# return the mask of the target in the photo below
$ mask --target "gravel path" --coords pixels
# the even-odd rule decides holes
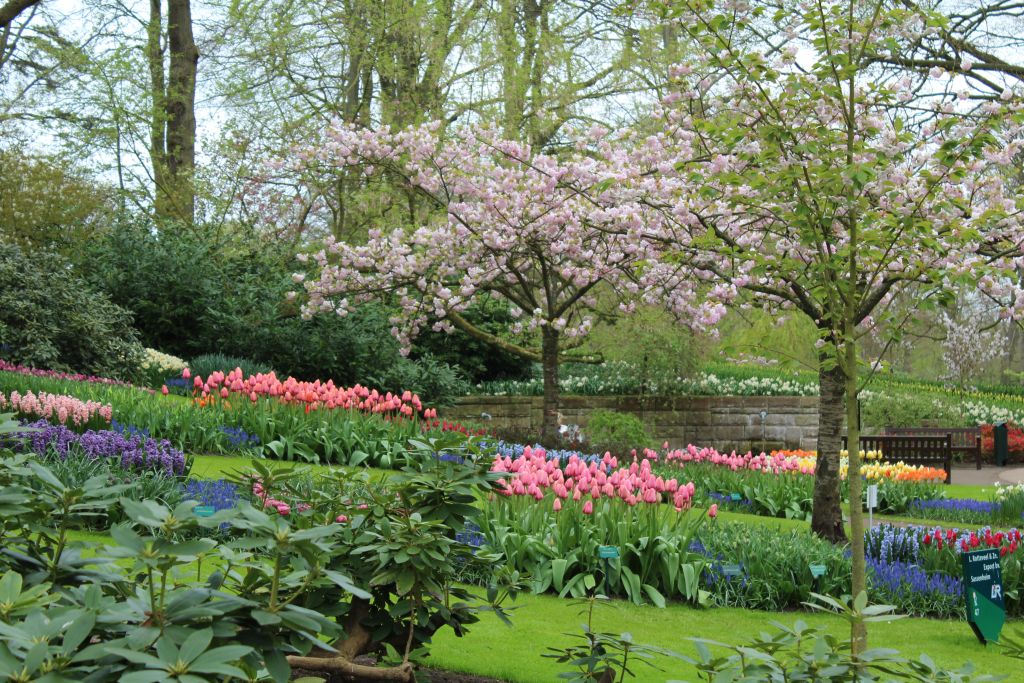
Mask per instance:
[[[954,467],[952,473],[952,484],[990,486],[998,482],[1005,484],[1016,484],[1024,482],[1024,467],[1017,466],[1001,467],[986,465],[979,471],[973,467]]]

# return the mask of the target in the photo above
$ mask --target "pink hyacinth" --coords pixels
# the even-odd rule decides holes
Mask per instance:
[[[0,409],[10,409],[19,414],[29,417],[38,417],[62,424],[71,424],[82,427],[95,418],[107,424],[112,420],[112,406],[91,400],[83,401],[72,396],[52,394],[45,392],[36,393],[29,391],[24,394],[14,391],[7,396],[0,392]]]

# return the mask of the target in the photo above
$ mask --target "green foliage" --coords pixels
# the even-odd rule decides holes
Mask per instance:
[[[1005,486],[998,483],[990,498],[995,507],[994,517],[997,522],[1014,526],[1019,525],[1024,517],[1024,484],[1009,485]]]
[[[129,312],[111,302],[106,296],[91,289],[72,273],[67,262],[54,254],[42,251],[28,253],[11,244],[0,244],[0,341],[5,359],[34,367],[129,379],[139,370],[143,355]]]
[[[291,665],[286,657],[318,654],[350,661],[360,654],[397,655],[399,669],[411,674],[410,662],[424,658],[431,636],[449,625],[461,635],[483,610],[508,618],[500,603],[517,589],[514,582],[499,583],[497,570],[482,604],[451,582],[453,558],[464,550],[452,540],[451,526],[479,514],[472,502],[492,486],[485,467],[469,452],[466,464],[426,457],[391,480],[368,481],[365,475],[326,474],[303,488],[309,503],[287,516],[242,505],[207,518],[195,517],[192,501],[170,507],[151,500],[134,501],[120,496],[125,487],[109,485],[104,477],[91,477],[80,485],[69,486],[28,455],[0,458],[0,678],[7,680],[173,681],[272,680],[279,683],[289,680]],[[111,530],[114,543],[100,549],[97,558],[85,558],[86,545],[70,540],[69,528],[116,506],[130,521]],[[256,462],[254,474],[270,497],[306,475],[300,470],[274,470]],[[209,538],[185,539],[227,524],[234,533],[221,543]],[[422,444],[445,453],[462,447],[446,441]]]
[[[546,654],[542,656],[570,666],[571,670],[559,674],[559,678],[574,683],[609,683],[616,680],[621,681],[637,676],[630,667],[640,663],[652,668],[658,669],[652,662],[655,655],[679,656],[667,650],[634,642],[633,635],[627,632],[618,634],[594,631],[594,608],[607,599],[602,596],[591,596],[579,603],[585,608],[580,613],[586,615],[587,621],[582,626],[582,634],[563,634],[581,644],[561,648],[549,647],[553,654]]]
[[[190,359],[187,364],[193,377],[199,375],[206,379],[213,371],[229,372],[237,367],[242,369],[243,373],[247,376],[259,373],[266,374],[273,370],[270,366],[241,357],[231,357],[219,354],[203,354]]]
[[[114,490],[118,490],[125,499],[136,501],[153,500],[172,509],[184,500],[181,478],[154,470],[126,471],[117,464],[104,459],[93,460],[72,451],[69,456],[61,457],[53,452],[39,458],[62,484],[71,488],[83,488],[93,479],[104,482]],[[127,521],[122,506],[114,505],[107,509],[88,514],[79,514],[72,528],[103,530]],[[39,479],[28,479],[26,485],[34,490],[39,490],[41,483]]]
[[[419,395],[425,402],[438,406],[447,406],[452,404],[455,397],[465,395],[470,387],[463,378],[459,368],[440,361],[429,355],[422,355],[414,362],[403,357],[389,367],[380,376],[367,377],[367,384],[380,390],[398,393],[408,390]]]
[[[869,428],[880,429],[886,427],[912,427],[930,424],[947,427],[975,426],[945,401],[929,395],[915,395],[911,393],[885,394],[872,392],[868,398],[862,401],[862,426]]]
[[[223,235],[198,225],[193,229],[153,231],[143,224],[122,223],[112,228],[105,239],[95,244],[78,263],[79,270],[117,303],[132,311],[145,345],[188,359],[216,350],[225,355],[251,359],[251,363],[273,368],[281,375],[312,381],[332,379],[339,385],[363,384],[385,390],[410,387],[383,386],[380,382],[393,383],[411,378],[424,388],[420,396],[433,404],[466,391],[452,369],[437,360],[412,361],[401,356],[397,342],[391,337],[387,308],[368,304],[349,316],[326,315],[303,321],[296,304],[286,298],[296,287],[290,273],[303,268],[285,249],[244,233]],[[227,371],[239,364],[230,358],[227,367],[207,368]]]
[[[698,669],[699,680],[717,683],[747,681],[812,680],[820,683],[902,681],[964,683],[990,683],[1001,678],[976,673],[970,664],[954,670],[941,667],[925,654],[915,661],[901,657],[897,651],[890,649],[870,649],[855,657],[851,652],[850,642],[798,620],[792,628],[774,621],[770,622],[774,629],[739,645],[703,639],[693,639],[697,649],[697,658],[683,657]],[[865,606],[866,619],[892,620],[888,606]],[[718,654],[722,648],[727,654]]]
[[[15,243],[29,251],[54,250],[65,256],[72,255],[97,234],[112,208],[109,189],[94,182],[86,170],[58,154],[37,154],[21,145],[6,146],[0,149],[0,186],[3,190],[0,205],[0,237],[2,241]]]
[[[810,520],[813,500],[813,477],[798,473],[767,474],[761,471],[743,470],[734,471],[727,467],[701,463],[690,463],[683,466],[682,475],[676,466],[659,466],[659,472],[665,477],[681,477],[685,480],[693,482],[698,493],[736,510],[764,516],[791,519]],[[733,494],[739,494],[740,501],[734,502],[727,498]]]
[[[718,346],[718,356],[726,359],[763,358],[774,362],[773,367],[791,370],[806,370],[816,368],[819,362],[814,344],[818,336],[814,323],[802,315],[779,316],[755,309],[745,311],[734,311],[735,315],[729,314],[721,323],[721,340]]]
[[[429,331],[422,332],[415,340],[411,357],[418,362],[425,358],[436,360],[458,369],[470,383],[508,379],[517,380],[529,377],[532,363],[515,355],[475,339],[460,330],[456,329],[450,333]],[[475,301],[462,315],[469,323],[485,332],[499,336],[508,335],[514,320],[509,312],[509,303],[486,297]]]
[[[666,311],[653,307],[641,307],[632,315],[614,319],[611,323],[598,324],[587,338],[586,348],[600,354],[608,361],[620,363],[626,362],[631,363],[635,371],[635,379],[639,386],[638,394],[651,394],[651,389],[663,383],[668,378],[687,378],[698,368],[701,357],[700,342],[689,329],[681,325]]]
[[[650,603],[662,607],[668,598],[696,604],[704,604],[708,596],[699,583],[705,560],[700,554],[690,549],[690,542],[703,520],[703,515],[678,513],[669,506],[628,506],[623,501],[604,498],[594,504],[592,514],[585,514],[578,503],[566,502],[564,509],[555,512],[550,497],[540,502],[526,496],[498,500],[487,506],[479,522],[490,549],[502,555],[508,567],[529,576],[531,589],[536,593],[551,591],[576,598],[592,594],[597,590],[606,595],[623,597],[636,604]],[[601,545],[617,547],[619,558],[607,560],[598,557]]]
[[[609,451],[620,456],[628,454],[631,449],[639,451],[650,446],[653,441],[644,424],[639,418],[631,414],[605,410],[595,410],[588,415],[585,432],[589,445],[600,452]]]
[[[185,358],[214,346],[195,346],[203,343],[202,326],[208,307],[219,305],[225,294],[214,255],[217,245],[208,245],[191,230],[179,229],[156,232],[144,222],[125,219],[114,224],[102,239],[92,243],[78,256],[77,268],[94,287],[106,293],[117,304],[131,311],[143,342],[147,346]]]
[[[729,523],[716,523],[704,527],[697,535],[699,548],[710,562],[703,576],[703,588],[709,592],[715,604],[761,610],[780,610],[798,608],[816,592],[837,595],[849,592],[850,562],[844,555],[844,549],[801,530],[781,530],[768,525]],[[816,579],[811,575],[810,565],[825,565],[825,575]]]

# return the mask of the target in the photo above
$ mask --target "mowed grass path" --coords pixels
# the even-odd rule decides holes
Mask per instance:
[[[571,601],[552,596],[523,596],[515,602],[520,607],[512,613],[513,627],[507,627],[492,615],[484,615],[465,638],[456,638],[448,629],[437,636],[431,651],[432,666],[497,678],[514,683],[554,682],[563,670],[555,661],[541,657],[549,647],[575,644],[566,633],[580,633],[584,617],[579,614],[581,607]],[[791,627],[798,619],[841,636],[848,635],[848,624],[837,615],[799,612],[773,613],[731,608],[698,609],[681,605],[670,605],[664,609],[636,606],[616,601],[596,609],[594,628],[598,631],[632,634],[634,642],[656,645],[693,658],[697,650],[688,638],[704,638],[737,645],[773,628],[769,622],[777,621]],[[916,659],[924,652],[942,666],[959,667],[971,661],[981,673],[1007,675],[1009,681],[1024,679],[1024,664],[1001,654],[997,646],[981,646],[965,622],[922,619],[903,619],[869,624],[869,646],[897,649],[904,657]],[[690,665],[674,658],[662,657],[655,660],[663,672],[638,664],[634,669],[639,683],[663,683],[670,680],[697,681],[697,671]],[[1019,622],[1008,627],[1019,628]]]

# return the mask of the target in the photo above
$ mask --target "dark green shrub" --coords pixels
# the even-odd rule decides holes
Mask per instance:
[[[429,357],[459,369],[464,377],[472,384],[488,381],[507,380],[524,380],[531,376],[532,362],[473,338],[457,329],[450,333],[425,330],[415,340],[410,357],[417,361],[424,357]],[[507,302],[487,299],[473,304],[462,314],[470,323],[486,332],[500,337],[507,334],[514,322]]]
[[[259,373],[265,374],[271,372],[272,368],[267,365],[244,358],[224,355],[225,354],[204,354],[189,360],[188,366],[192,375],[200,375],[205,379],[214,371],[229,372],[237,367],[242,369],[243,373],[247,376]]]
[[[458,368],[437,360],[430,356],[424,356],[415,361],[404,359],[391,366],[379,377],[369,377],[366,383],[383,391],[400,392],[408,390],[419,395],[424,402],[433,406],[447,406],[452,404],[454,398],[468,393],[469,386],[462,376]]]
[[[113,302],[131,311],[142,342],[147,346],[184,358],[218,347],[206,345],[202,322],[207,310],[225,296],[225,275],[215,257],[216,249],[190,230],[175,228],[156,233],[147,224],[124,221],[111,227],[104,237],[90,246],[76,264],[79,271],[97,289],[107,293]]]
[[[55,254],[38,251],[28,254],[15,245],[0,245],[0,343],[4,359],[38,368],[77,372],[130,380],[139,369],[143,356],[143,349],[133,328],[131,312],[112,303],[108,297],[89,287],[75,275],[66,261]]]
[[[411,389],[430,399],[464,392],[464,385],[442,361],[425,353],[406,360],[390,333],[389,311],[384,305],[364,305],[348,316],[323,315],[303,320],[298,303],[287,298],[296,288],[291,274],[303,268],[287,248],[241,233],[227,240],[199,225],[191,230],[164,230],[156,233],[141,225],[119,224],[81,260],[78,267],[95,286],[107,292],[115,302],[133,311],[143,341],[149,346],[187,359],[215,351],[276,369],[279,376],[305,380],[330,379],[343,387],[358,383],[393,391]],[[486,356],[471,349],[463,352],[453,347],[450,357]],[[235,366],[201,369],[204,377],[210,369],[230,370]],[[413,384],[402,386],[403,379]]]
[[[642,421],[634,415],[604,410],[597,410],[589,414],[584,434],[591,447],[599,451],[609,451],[615,454],[625,454],[634,449],[640,450],[651,445],[652,439]]]

